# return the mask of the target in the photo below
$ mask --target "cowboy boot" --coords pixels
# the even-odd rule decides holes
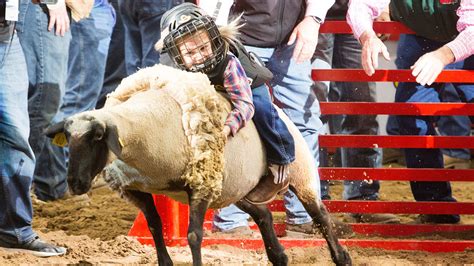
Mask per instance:
[[[271,171],[267,175],[262,177],[256,187],[251,190],[244,199],[248,202],[255,205],[267,204],[275,199],[277,194],[282,194],[288,190],[289,184],[289,179],[286,177],[288,173],[288,169],[287,165],[271,165],[270,168]]]

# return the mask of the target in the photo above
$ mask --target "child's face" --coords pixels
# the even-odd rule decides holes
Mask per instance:
[[[202,64],[213,55],[212,47],[210,38],[205,30],[200,30],[195,33],[184,37],[177,45],[181,55],[186,68],[189,69],[196,65]]]

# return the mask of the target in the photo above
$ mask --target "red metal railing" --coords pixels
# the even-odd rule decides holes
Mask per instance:
[[[393,22],[374,22],[373,27],[375,32],[379,33],[398,34],[404,33],[409,34],[415,33],[410,29],[401,23]],[[352,34],[352,31],[349,25],[344,21],[326,21],[320,28],[320,33],[333,33],[348,34]]]
[[[416,82],[410,71],[412,70],[376,70],[372,76],[367,76],[363,70],[355,69],[318,69],[312,71],[312,78],[316,81],[326,81],[329,79],[332,81],[355,81],[392,82],[396,81],[403,82]],[[474,70],[445,70],[437,77],[436,82],[441,82],[474,83]]]
[[[321,178],[327,180],[388,180],[411,181],[474,181],[474,170],[383,168],[379,169],[369,168],[328,168],[319,168]],[[474,115],[474,105],[462,103],[375,103],[323,102],[321,106],[322,114],[372,115],[379,114],[406,115]],[[320,147],[361,147],[426,148],[474,148],[474,139],[466,137],[418,136],[326,135],[319,137]],[[366,213],[429,214],[474,214],[474,202],[405,202],[383,201],[333,201],[323,201],[331,212]],[[430,240],[377,238],[379,239],[357,239],[341,240],[342,245],[395,250],[420,250],[432,252],[457,252],[474,248],[474,241],[456,240]],[[189,215],[188,206],[175,202],[164,196],[154,196],[157,208],[162,217],[164,234],[167,245],[187,245],[186,237]],[[387,225],[381,224],[351,224],[354,232],[365,235],[379,235],[389,237],[408,237],[415,234],[439,232],[464,232],[474,230],[474,225],[426,225],[404,224]],[[360,69],[339,69],[321,70],[312,71],[312,79],[320,81],[334,81],[415,82],[410,70],[377,70],[373,76],[369,77]],[[250,249],[263,248],[263,242],[259,239],[215,239],[211,237],[203,239],[203,245],[218,244],[227,244]],[[444,70],[437,79],[437,82],[453,82],[474,83],[474,71],[460,70]],[[137,236],[142,243],[153,244],[144,216],[140,212],[128,235]],[[392,34],[413,33],[410,29],[399,23],[393,22],[374,22],[375,32]],[[303,247],[324,245],[325,241],[321,239],[280,239],[281,243],[286,247]],[[328,21],[321,26],[320,33],[351,33],[349,26],[343,21]],[[269,205],[272,211],[285,211],[282,201],[276,201]],[[278,235],[284,235],[285,223],[274,223]],[[213,211],[209,210],[206,215],[205,228],[210,229]],[[253,223],[252,228],[257,229]]]
[[[455,115],[461,113],[465,115],[474,115],[474,105],[465,103],[445,103],[441,105],[436,103],[390,103],[342,102],[333,103],[331,102],[320,102],[321,112],[324,114],[329,114],[333,115],[338,114],[348,114],[355,113],[367,115],[387,114],[398,115],[419,115],[424,116],[428,115],[437,116]]]

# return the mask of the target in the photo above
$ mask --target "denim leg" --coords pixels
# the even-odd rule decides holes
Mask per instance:
[[[248,226],[248,220],[250,216],[246,213],[241,210],[233,204],[215,211],[213,221],[213,227],[221,231],[226,231],[231,230],[237,227]]]
[[[437,122],[438,130],[440,135],[447,136],[471,136],[471,122],[468,116],[441,116]],[[446,84],[441,93],[441,97],[444,102],[462,102],[452,83]],[[469,160],[471,158],[470,149],[454,149],[446,148],[442,149],[442,153],[455,158],[465,159]]]
[[[105,105],[106,95],[114,91],[120,83],[122,79],[127,76],[124,57],[125,57],[124,42],[124,28],[121,15],[119,9],[118,0],[112,0],[110,2],[116,12],[116,21],[111,37],[105,70],[103,86],[100,93],[99,98],[97,102],[96,109],[102,108]]]
[[[454,88],[459,98],[462,102],[473,103],[474,101],[474,84],[468,83],[453,83]],[[457,120],[458,122],[461,118],[463,120],[457,124],[459,129],[454,133],[461,133],[462,135],[470,136],[471,124],[474,120],[473,116],[468,117],[458,116],[453,116],[453,120]],[[463,61],[452,64],[447,66],[447,68],[458,69],[470,70],[474,70],[474,56],[470,56]],[[453,149],[452,152],[453,157],[468,159],[471,158],[469,149],[461,149],[459,150]],[[462,134],[461,132],[461,126],[463,128]]]
[[[115,12],[110,4],[104,3],[93,8],[89,17],[71,24],[71,32],[73,36],[71,42],[69,51],[68,74],[68,78],[66,84],[66,91],[61,109],[65,117],[81,112],[94,109],[102,86],[107,56],[113,28],[115,21]]]
[[[119,11],[122,18],[124,29],[124,37],[125,59],[125,66],[127,74],[130,75],[136,72],[142,65],[142,58],[141,39],[140,30],[139,26],[134,17],[133,12],[133,2],[138,2],[131,0],[119,0]],[[156,33],[160,36],[160,29],[158,28]]]
[[[319,34],[317,48],[312,59],[312,69],[331,69],[332,67],[334,40],[334,34]],[[313,84],[313,90],[316,94],[317,98],[320,102],[329,102],[330,84],[332,83],[328,81],[315,81]],[[329,182],[328,180],[320,180],[321,192],[321,199],[330,199]],[[320,162],[320,166],[325,167],[329,167],[329,155],[326,148],[320,148],[319,156]],[[324,128],[326,132],[321,131],[321,134],[330,133],[333,121],[331,116],[324,116],[320,117],[324,124]]]
[[[300,131],[313,155],[315,165],[319,166],[319,157],[318,134],[323,125],[320,119],[320,110],[318,101],[316,95],[312,89],[313,82],[311,78],[311,63],[309,60],[298,65],[291,57],[295,46],[284,45],[275,49],[246,46],[247,50],[255,53],[260,56],[275,76],[271,83],[272,86],[276,104],[278,104]],[[287,222],[291,224],[300,224],[312,221],[311,217],[308,214],[301,203],[293,192],[289,191],[285,196],[284,200],[287,213]],[[318,182],[317,192],[320,196],[319,175],[317,172],[314,177]]]
[[[392,115],[389,115],[387,120],[386,129],[388,135],[400,135],[399,128],[396,116]]]
[[[407,69],[423,54],[439,48],[442,44],[412,35],[404,35],[400,38],[396,63],[398,68]],[[443,85],[435,83],[430,87],[421,86],[417,83],[407,83],[403,82],[398,85],[395,97],[395,102],[440,102],[439,90]],[[456,201],[452,196],[450,182],[410,182],[412,192],[416,201]],[[443,161],[440,149],[405,149],[406,162],[408,168],[443,168]],[[422,136],[429,135],[436,135],[433,123],[435,122],[433,117],[425,116],[397,116],[401,135],[418,135]],[[459,216],[453,215],[453,219],[459,219]]]
[[[103,81],[103,76],[110,38],[114,23],[114,11],[108,3],[100,5],[94,6],[89,17],[77,22],[72,22],[71,27],[72,38],[69,51],[68,72],[68,76],[66,84],[66,90],[60,111],[53,120],[57,123],[64,118],[80,112],[90,110],[95,107]],[[67,149],[55,145],[48,141],[46,143],[38,161],[38,168],[35,175],[36,193],[41,200],[53,200],[62,197],[66,191],[67,187],[66,172],[67,174]]]
[[[119,6],[123,21],[125,32],[125,58],[126,70],[128,75],[135,73],[138,69],[153,65],[159,62],[159,53],[154,48],[155,43],[160,39],[160,23],[161,17],[166,11],[183,2],[182,0],[162,0],[158,1],[140,0],[119,0]]]
[[[284,122],[280,119],[276,109],[273,105],[271,99],[267,85],[265,85],[252,89],[253,101],[255,108],[255,115],[253,116],[253,120],[266,149],[267,162],[274,164],[283,165],[293,162],[295,158],[295,147],[293,138]]]
[[[29,141],[37,160],[34,179],[35,190],[40,198],[43,193],[47,195],[51,194],[55,197],[61,196],[66,190],[67,182],[58,176],[63,169],[50,169],[50,160],[61,160],[50,153],[49,148],[45,148],[45,143],[51,141],[42,134],[44,129],[50,125],[61,104],[61,100],[64,94],[67,74],[68,51],[72,33],[68,31],[64,37],[54,35],[54,29],[50,33],[47,29],[48,16],[38,4],[33,4],[27,0],[21,0],[18,28],[18,33],[25,56],[28,70],[29,89],[28,94],[28,108],[31,130]]]
[[[468,83],[453,83],[453,85],[461,100],[461,101],[465,102],[470,103],[474,102],[474,84]],[[457,62],[448,66],[447,68],[453,67],[451,68],[455,69],[474,70],[474,56],[470,56],[463,61]],[[473,120],[474,121],[473,117],[470,117],[472,123]]]
[[[31,185],[34,168],[34,156],[28,142],[29,126],[27,101],[28,93],[27,70],[24,56],[18,38],[14,36],[12,43],[0,42],[0,88],[0,240],[14,244],[27,242],[36,236],[32,229],[32,206],[29,191]]]
[[[334,42],[333,64],[333,68],[362,68],[360,60],[361,54],[361,47],[358,41],[352,35],[346,34],[336,34]],[[335,94],[340,96],[339,102],[376,102],[376,96],[375,83],[371,82],[335,82],[335,86],[331,86],[331,90],[337,91]],[[381,167],[381,153],[380,149],[374,148],[344,148],[340,148],[341,154],[341,167],[362,167],[377,168]],[[379,126],[375,115],[339,115],[340,123],[340,130],[332,133],[338,134],[357,135],[377,135]],[[343,199],[352,199],[361,198],[371,200],[377,199],[380,186],[379,181],[375,180],[371,182],[354,180],[344,182],[344,186]]]

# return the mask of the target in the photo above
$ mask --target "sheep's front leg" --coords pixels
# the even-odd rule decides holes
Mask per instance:
[[[190,213],[190,217],[187,237],[188,241],[192,254],[193,261],[193,265],[202,265],[201,246],[203,235],[203,226],[205,215],[209,205],[209,201],[205,199],[193,199],[192,193],[188,193],[189,197]]]
[[[129,200],[142,211],[147,221],[148,227],[153,237],[155,244],[158,260],[159,265],[174,265],[167,251],[163,236],[162,227],[162,222],[160,217],[155,207],[153,198],[151,194],[137,191],[128,190],[123,192],[123,196]]]

